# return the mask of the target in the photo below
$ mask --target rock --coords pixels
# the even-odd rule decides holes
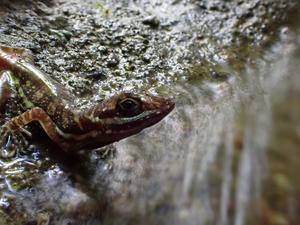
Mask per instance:
[[[160,20],[155,16],[147,16],[149,17],[145,17],[142,22],[144,25],[147,25],[151,27],[151,28],[155,28],[159,27],[160,24]]]
[[[119,59],[115,54],[111,54],[108,59],[107,62],[107,66],[110,67],[114,67],[118,65],[119,63]]]

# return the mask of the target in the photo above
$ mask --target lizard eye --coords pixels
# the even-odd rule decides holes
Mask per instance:
[[[141,110],[141,106],[140,102],[134,99],[130,98],[126,98],[122,100],[118,103],[118,110],[122,115],[127,116],[134,116],[140,114]]]

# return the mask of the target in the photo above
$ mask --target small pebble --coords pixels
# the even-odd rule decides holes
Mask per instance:
[[[160,24],[160,20],[155,16],[147,16],[149,17],[145,17],[142,22],[144,25],[147,25],[151,27],[151,28],[155,28],[159,27]]]

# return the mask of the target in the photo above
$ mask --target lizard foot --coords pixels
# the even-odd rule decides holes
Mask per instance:
[[[24,137],[23,133],[28,134],[26,135],[31,135],[31,133],[30,132],[23,128],[19,130],[12,130],[7,127],[8,126],[3,125],[0,131],[0,157],[3,158],[12,158],[16,156],[21,152],[23,152],[25,148],[27,148],[29,144],[26,138]]]

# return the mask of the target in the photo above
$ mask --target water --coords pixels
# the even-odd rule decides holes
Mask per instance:
[[[233,74],[227,81],[214,83],[204,82],[200,86],[188,85],[177,87],[178,103],[175,112],[162,123],[144,134],[128,139],[117,144],[118,153],[114,162],[116,166],[110,179],[114,190],[116,183],[129,182],[124,185],[120,196],[122,204],[113,205],[113,210],[121,219],[116,219],[119,223],[124,218],[130,218],[146,224],[214,224],[221,225],[232,224],[236,225],[255,224],[297,224],[299,208],[296,198],[299,193],[299,181],[297,174],[300,166],[297,162],[299,155],[299,106],[300,82],[298,73],[299,69],[299,37],[287,28],[283,28],[281,40],[270,48],[262,59],[258,59],[254,66],[249,66],[242,72]],[[115,217],[108,216],[109,221],[115,221]]]

